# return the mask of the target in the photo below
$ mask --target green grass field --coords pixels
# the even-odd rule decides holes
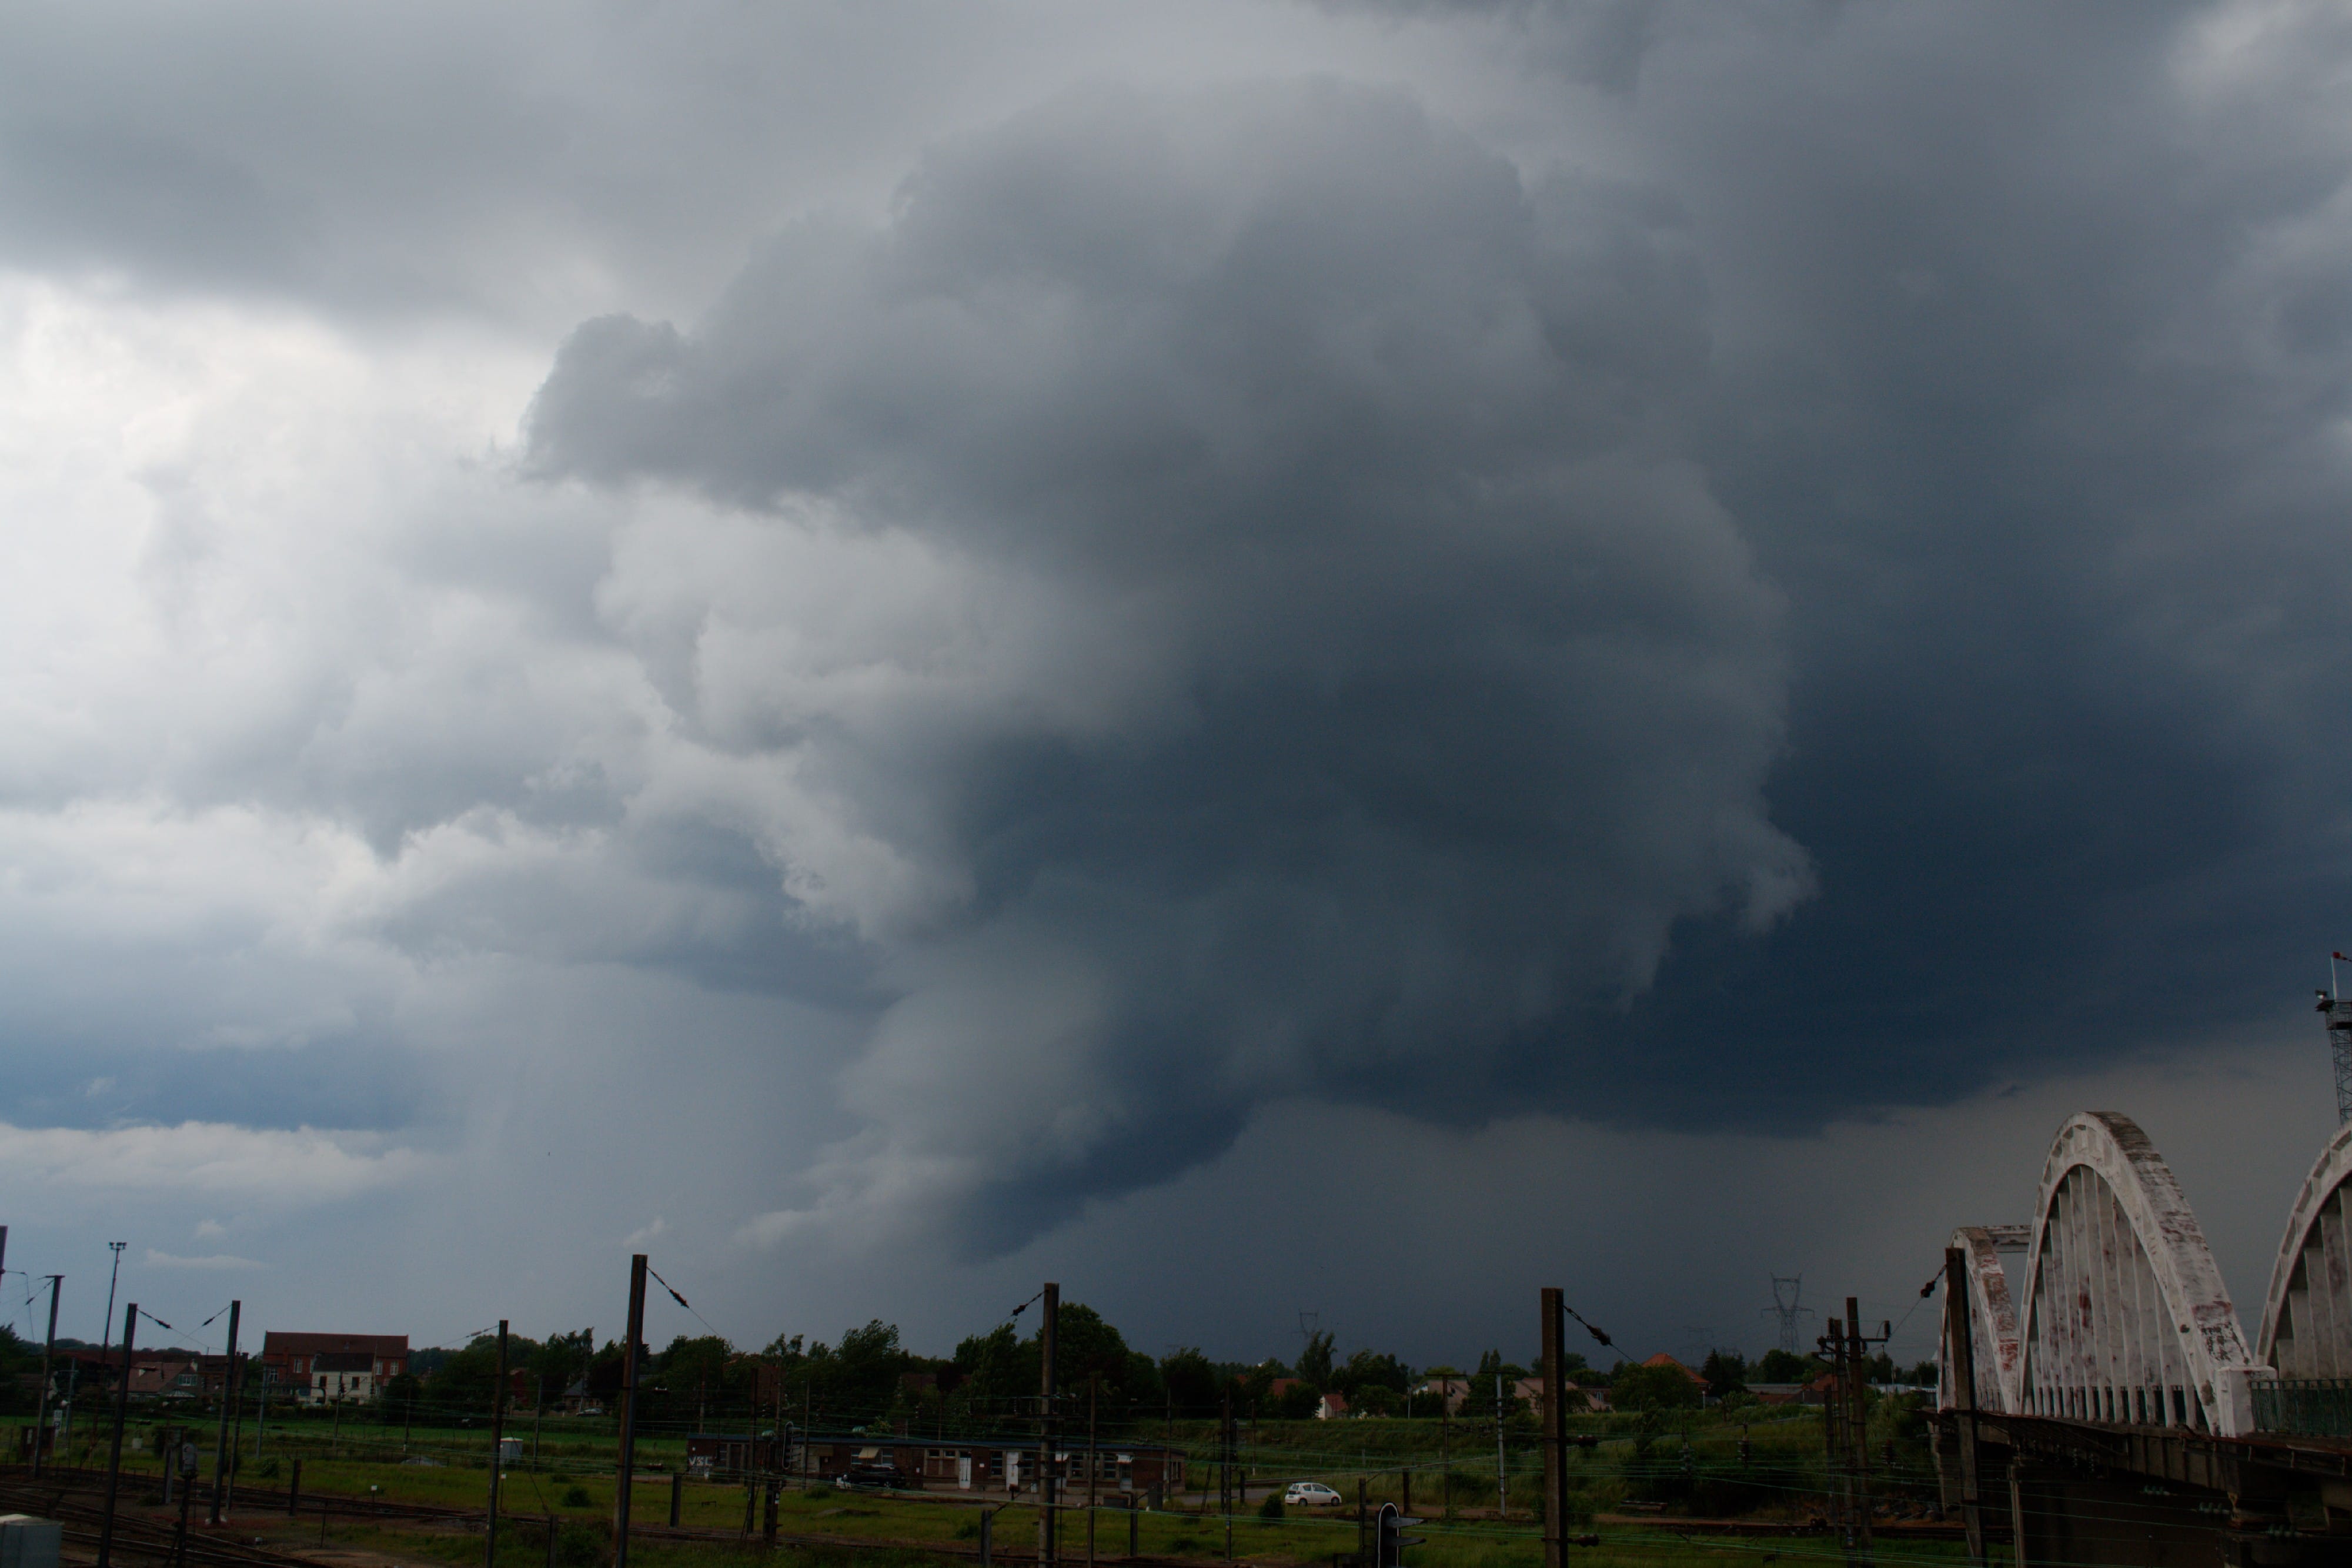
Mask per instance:
[[[1372,1504],[1410,1500],[1423,1542],[1407,1553],[1412,1568],[1541,1568],[1540,1529],[1528,1511],[1538,1493],[1541,1453],[1526,1434],[1512,1436],[1503,1457],[1513,1508],[1497,1519],[1494,1434],[1425,1419],[1336,1423],[1263,1422],[1247,1431],[1241,1456],[1253,1487],[1316,1479]],[[1785,1411],[1741,1424],[1709,1412],[1667,1417],[1597,1416],[1576,1423],[1596,1444],[1570,1450],[1574,1529],[1630,1504],[1682,1515],[1803,1520],[1820,1510],[1822,1432],[1814,1412]],[[240,1481],[281,1490],[299,1458],[304,1495],[368,1498],[477,1511],[488,1500],[489,1441],[486,1427],[402,1427],[308,1418],[274,1421],[259,1439],[248,1423],[239,1449]],[[614,1481],[612,1433],[550,1420],[537,1437],[527,1416],[508,1427],[524,1445],[525,1461],[505,1478],[499,1568],[547,1568],[549,1515],[560,1519],[555,1568],[593,1568],[607,1560]],[[1010,1551],[1034,1550],[1035,1510],[987,1493],[856,1494],[788,1489],[780,1502],[780,1533],[875,1542],[855,1554],[860,1568],[889,1568],[907,1542],[972,1548],[982,1511],[994,1510],[993,1535]],[[1756,1537],[1694,1542],[1652,1524],[1600,1525],[1602,1545],[1576,1551],[1578,1563],[1791,1563],[1841,1556],[1835,1542],[1821,1537]],[[1326,1517],[1259,1518],[1255,1498],[1230,1524],[1234,1560],[1278,1565],[1326,1563],[1358,1547],[1352,1507]],[[1205,1499],[1197,1490],[1136,1517],[1136,1547],[1145,1556],[1222,1562],[1227,1555],[1227,1521],[1199,1511]],[[335,1542],[424,1562],[479,1562],[478,1530],[340,1518],[327,1525]],[[749,1554],[775,1568],[826,1568],[840,1558],[823,1547],[793,1547],[782,1565],[759,1549],[756,1517],[750,1544],[640,1541],[631,1554],[645,1568],[730,1568]],[[671,1477],[685,1460],[681,1435],[642,1437],[633,1515],[644,1526],[667,1522]],[[744,1526],[746,1490],[740,1484],[689,1479],[683,1484],[681,1523],[735,1533]],[[1210,1477],[1211,1426],[1181,1423],[1126,1440],[1170,1439],[1192,1454],[1195,1485]],[[1097,1512],[1097,1560],[1113,1563],[1128,1552],[1129,1512],[1117,1505]],[[154,1477],[160,1422],[135,1420],[123,1458],[131,1475]],[[1877,1552],[1884,1563],[1957,1562],[1956,1545],[1894,1542]],[[1889,1478],[1897,1497],[1933,1495],[1921,1454],[1904,1457]],[[1085,1514],[1069,1514],[1064,1561],[1085,1561]],[[103,1465],[105,1449],[86,1425],[67,1458]],[[192,1419],[208,1477],[215,1427]]]

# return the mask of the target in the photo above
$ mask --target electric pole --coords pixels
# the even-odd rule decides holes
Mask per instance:
[[[499,1320],[498,1329],[497,1369],[492,1417],[492,1452],[486,1527],[486,1568],[495,1568],[503,1456],[503,1427],[507,1404],[509,1368],[509,1320]]]
[[[137,1305],[132,1302],[126,1307],[124,1322],[125,1333],[111,1439],[100,1534],[96,1559],[97,1568],[110,1568],[119,1486],[122,1444],[125,1428]]]
[[[643,1325],[647,1256],[636,1253],[632,1260],[621,1412],[617,1447],[618,1481],[614,1508],[614,1568],[626,1568],[634,1464],[634,1448],[638,1384],[638,1352]]]
[[[48,1445],[47,1418],[50,1388],[51,1364],[58,1309],[58,1298],[62,1275],[47,1276],[52,1287],[42,1364],[40,1393],[37,1416],[32,1460],[32,1473],[37,1479],[41,1471],[44,1448]]]
[[[1790,1277],[1770,1276],[1775,1306],[1762,1310],[1763,1315],[1778,1319],[1780,1349],[1792,1355],[1798,1353],[1800,1336],[1800,1319],[1815,1315],[1811,1309],[1801,1305],[1801,1274]]]
[[[110,1347],[106,1336],[110,1331],[121,1254],[128,1244],[120,1240],[107,1243],[113,1254],[106,1315],[102,1324],[101,1363]]]
[[[1957,1436],[1958,1440],[1963,1522],[1971,1568],[1984,1568],[1986,1558],[1982,1527],[1976,1421],[1976,1385],[1972,1325],[1969,1309],[1966,1253],[1959,1248],[1946,1249],[1945,1287],[1947,1364],[1952,1369]],[[2021,1530],[2012,1539],[2022,1540]]]
[[[1851,1417],[1848,1428],[1850,1458],[1853,1474],[1853,1495],[1861,1568],[1871,1568],[1874,1561],[1867,1432],[1867,1392],[1866,1347],[1871,1342],[1861,1333],[1856,1298],[1846,1298],[1846,1325],[1850,1349],[1846,1359],[1850,1376]]]
[[[1038,1568],[1052,1568],[1057,1560],[1054,1463],[1055,1439],[1056,1355],[1059,1291],[1057,1282],[1046,1282],[1044,1287],[1040,1325],[1041,1389]]]
[[[216,1443],[215,1484],[209,1510],[209,1523],[215,1528],[223,1524],[230,1478],[234,1448],[231,1433],[232,1413],[236,1403],[239,1381],[237,1357],[241,1301],[234,1299],[230,1304],[223,1380],[223,1394]]]
[[[1833,1392],[1824,1410],[1824,1435],[1836,1490],[1832,1507],[1842,1514],[1844,1547],[1850,1568],[1874,1568],[1867,1442],[1866,1347],[1887,1343],[1891,1330],[1883,1323],[1880,1336],[1866,1336],[1860,1331],[1857,1299],[1846,1298],[1846,1317],[1831,1320],[1820,1345],[1832,1355]]]
[[[1544,1521],[1545,1568],[1565,1568],[1567,1501],[1565,1376],[1564,1372],[1564,1294],[1559,1288],[1546,1288],[1541,1291],[1541,1353],[1543,1364]]]
[[[1505,1439],[1504,1427],[1507,1406],[1502,1375],[1498,1370],[1494,1375],[1496,1404],[1495,1427],[1496,1443],[1498,1504],[1497,1521],[1506,1521],[1507,1517],[1507,1484],[1505,1454]]]

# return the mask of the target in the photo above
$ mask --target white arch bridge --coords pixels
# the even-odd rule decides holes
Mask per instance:
[[[2352,1124],[2340,1130],[2316,1159],[2288,1218],[2256,1333],[2250,1343],[2192,1210],[2151,1140],[2126,1115],[2089,1112],[2071,1118],[2052,1143],[2029,1223],[1960,1227],[1947,1249],[1942,1375],[1936,1437],[1948,1498],[1962,1507],[1978,1553],[1986,1530],[2011,1529],[2019,1563],[2352,1563]]]

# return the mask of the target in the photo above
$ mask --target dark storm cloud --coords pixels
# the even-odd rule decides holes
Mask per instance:
[[[540,396],[532,449],[550,472],[679,480],[731,503],[913,536],[1139,612],[1123,629],[1166,678],[1101,742],[983,725],[922,753],[814,746],[880,837],[925,843],[968,875],[971,896],[939,929],[1035,943],[985,967],[1071,964],[1090,984],[1061,1073],[1076,1105],[1129,1103],[1187,1050],[1229,1065],[1155,1103],[1186,1129],[1158,1154],[1171,1164],[1223,1136],[1231,1107],[1307,1080],[1451,1117],[1491,1114],[1499,1085],[1612,1119],[1795,1126],[2194,1032],[2291,998],[2344,888],[2341,746],[2326,717],[2346,672],[2342,556],[2345,157],[2320,111],[2337,30],[2310,16],[2154,7],[2043,18],[2031,51],[1990,17],[1896,5],[1778,14],[1647,7],[1497,9],[1527,35],[1609,24],[1630,47],[1611,180],[1512,171],[1392,98],[1327,87],[1260,92],[1247,156],[1213,163],[1215,137],[1169,106],[1072,104],[935,155],[909,183],[888,231],[793,230],[689,332],[616,318],[582,328]],[[982,1005],[877,1051],[869,1107],[887,1123],[940,1063],[1006,1051]],[[1116,1186],[1149,1176],[1155,1152],[1097,1130],[1051,1156],[992,1151],[983,1180]],[[960,995],[952,936],[901,953],[901,983]],[[1774,767],[1782,649],[1766,581],[1790,595],[1790,747]],[[1780,924],[1743,922],[1738,885],[1759,871]],[[1792,901],[1805,871],[1767,819],[1817,858],[1821,897]],[[1285,1072],[1234,1072],[1267,1039]]]
[[[1003,640],[1047,643],[995,697],[945,711],[924,691],[882,692],[856,716],[803,710],[735,732],[730,747],[783,758],[849,832],[886,843],[957,896],[882,904],[821,881],[802,887],[813,915],[855,921],[887,950],[879,967],[900,994],[849,1082],[877,1141],[848,1150],[821,1205],[911,1185],[950,1205],[984,1192],[1007,1240],[1090,1192],[1146,1182],[1220,1145],[1258,1096],[1318,1084],[1362,1092],[1415,1061],[1472,1073],[1508,1042],[1644,985],[1674,920],[1719,912],[1761,928],[1803,896],[1804,854],[1765,820],[1756,791],[1779,742],[1778,603],[1677,441],[1706,356],[1706,302],[1679,214],[1654,190],[1559,174],[1536,181],[1391,91],[1318,81],[1154,101],[1098,94],[1064,101],[927,158],[881,232],[801,225],[781,236],[692,331],[611,318],[574,334],[533,408],[530,450],[547,474],[674,479],[800,529],[889,540],[977,566],[961,611],[988,622],[998,574],[1027,596]],[[883,665],[915,680],[925,655],[901,647]],[[992,668],[1001,643],[985,632],[961,655]]]
[[[1835,1099],[1937,1099],[2008,1073],[2083,1063],[2292,1007],[2342,926],[2347,750],[2334,710],[2352,652],[2338,617],[2346,571],[2346,152],[2325,102],[2347,39],[2325,12],[2147,6],[2036,14],[2031,44],[1987,15],[1870,5],[1802,30],[1675,12],[1639,93],[1656,175],[1690,205],[1716,291],[1724,358],[1705,463],[1792,604],[1790,753],[1769,789],[1777,819],[1817,856],[1822,896],[1761,943],[1688,933],[1634,1017],[1627,1070],[1594,1087],[1675,1119],[1805,1114]]]
[[[951,1218],[982,1249],[1221,1150],[1276,1098],[1375,1100],[1426,1124],[1568,1111],[1527,1137],[1706,1159],[1714,1145],[1631,1125],[1805,1132],[1838,1117],[2122,1064],[2291,1008],[2346,931],[2347,389],[2352,306],[2341,13],[2274,4],[2046,8],[1444,0],[1171,7],[894,0],[861,7],[26,9],[0,56],[0,298],[6,506],[33,557],[9,601],[8,1021],[37,1118],[420,1124],[479,1113],[567,1093],[531,1156],[562,1249],[656,1191],[760,1238]],[[732,1187],[595,1154],[554,1175],[581,1125],[659,1124],[712,1148]],[[532,416],[520,486],[499,444],[564,331]],[[1632,1192],[1627,1234],[1680,1231]],[[1230,90],[1236,73],[1332,78]]]

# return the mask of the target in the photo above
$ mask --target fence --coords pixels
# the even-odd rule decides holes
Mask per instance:
[[[2319,1437],[2352,1437],[2352,1380],[2257,1379],[2252,1383],[2255,1427],[2263,1432]]]

